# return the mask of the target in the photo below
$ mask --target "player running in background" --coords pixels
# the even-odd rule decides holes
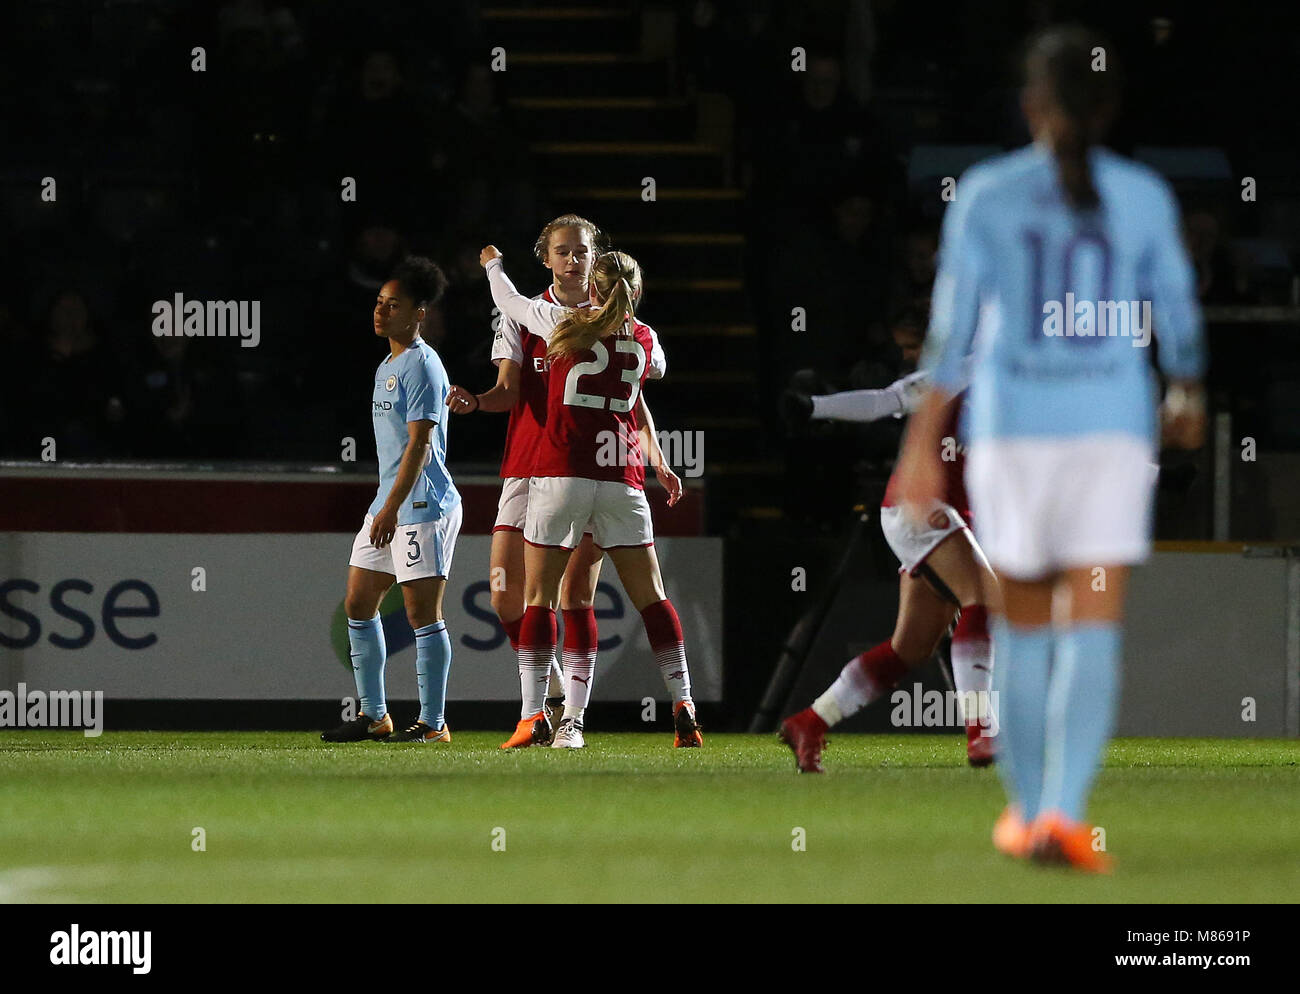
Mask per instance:
[[[986,592],[994,586],[993,572],[969,529],[970,518],[962,476],[965,462],[964,449],[956,443],[960,398],[950,403],[941,444],[947,451],[943,496],[929,506],[922,522],[913,521],[896,502],[896,475],[890,477],[881,506],[881,530],[901,563],[898,616],[892,637],[848,661],[835,681],[811,706],[783,720],[778,736],[793,750],[799,772],[823,773],[820,760],[828,728],[854,714],[895,687],[907,671],[929,660],[960,609],[952,639],[952,670],[967,733],[967,758],[971,766],[984,767],[993,761],[996,716],[988,707],[993,660],[987,626]],[[913,413],[923,393],[928,373],[913,373],[880,390],[860,390],[813,397],[791,389],[783,396],[787,421],[797,423],[820,418],[864,423]]]
[[[1035,142],[1026,148],[976,165],[962,177],[946,217],[924,368],[932,370],[932,389],[913,418],[900,465],[898,495],[913,510],[942,495],[946,478],[936,455],[947,403],[961,382],[961,367],[974,342],[976,356],[969,394],[968,483],[979,539],[998,575],[1003,607],[993,625],[999,699],[999,766],[1010,803],[994,830],[994,844],[1004,852],[1103,873],[1112,867],[1109,855],[1095,850],[1084,818],[1087,798],[1113,728],[1117,707],[1123,605],[1130,566],[1149,554],[1154,480],[1149,467],[1157,443],[1156,384],[1148,352],[1152,311],[1161,336],[1159,362],[1172,382],[1165,402],[1167,440],[1184,447],[1199,446],[1204,432],[1203,333],[1192,269],[1180,237],[1178,203],[1164,178],[1098,145],[1118,104],[1113,53],[1091,31],[1056,27],[1036,38],[1029,52],[1022,106]],[[1107,70],[1093,70],[1098,51],[1107,52]]]
[[[351,656],[359,703],[357,717],[320,736],[325,741],[451,742],[443,714],[452,647],[442,612],[444,589],[462,519],[461,498],[446,468],[448,377],[437,352],[419,337],[422,323],[447,286],[445,277],[433,261],[409,256],[380,289],[373,314],[374,334],[388,340],[390,352],[374,373],[372,412],[380,477],[378,490],[353,544],[345,602]],[[378,605],[394,581],[400,583],[408,619],[415,633],[420,712],[417,721],[403,731],[396,731],[386,706],[384,683],[386,649]]]
[[[566,308],[520,295],[505,274],[499,251],[488,245],[480,255],[498,308],[547,342],[547,415],[531,474],[525,534],[525,612],[521,626],[519,653],[521,667],[543,665],[553,655],[556,639],[555,611],[561,580],[570,557],[589,525],[595,542],[612,560],[627,594],[642,617],[662,678],[674,701],[675,747],[700,746],[703,740],[696,719],[680,620],[665,592],[654,547],[651,515],[644,493],[644,465],[636,410],[653,346],[650,330],[633,316],[641,294],[641,272],[634,259],[618,251],[600,256],[591,272],[589,309]],[[556,736],[582,743],[583,712],[568,699]],[[566,653],[564,664],[567,685],[575,671]]]
[[[497,366],[497,383],[479,396],[453,385],[447,401],[453,413],[510,411],[502,469],[503,487],[493,534],[490,568],[492,603],[514,650],[518,649],[519,629],[524,611],[524,529],[528,499],[528,481],[546,417],[545,341],[502,313],[500,330],[495,335],[492,357]],[[574,658],[577,679],[566,683],[554,658],[548,662],[549,676],[531,665],[520,668],[521,719],[503,748],[519,748],[551,741],[550,708],[542,682],[549,682],[550,698],[573,697],[574,707],[585,709],[590,699],[598,638],[594,601],[603,555],[586,532],[570,560],[561,583],[560,604],[564,619],[564,653]],[[553,283],[535,298],[568,307],[586,307],[589,303],[589,274],[603,235],[591,221],[570,213],[554,219],[543,228],[533,249],[537,258],[553,275]],[[681,483],[662,460],[650,412],[639,397],[638,414],[651,462],[674,503],[681,491]],[[656,380],[663,376],[667,364],[654,332],[648,377]],[[567,737],[554,743],[561,747],[570,744]]]

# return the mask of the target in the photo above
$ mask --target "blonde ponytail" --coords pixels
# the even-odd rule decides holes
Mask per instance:
[[[630,323],[640,298],[642,279],[639,264],[630,256],[621,252],[607,252],[594,263],[590,278],[602,303],[599,308],[574,309],[555,329],[548,346],[547,357],[569,355],[591,349],[595,343],[612,334],[631,337]]]

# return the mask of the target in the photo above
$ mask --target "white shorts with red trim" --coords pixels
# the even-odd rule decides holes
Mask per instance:
[[[880,508],[882,533],[903,567],[900,571],[915,576],[918,569],[937,546],[950,535],[968,527],[958,511],[946,503],[934,502],[928,510],[922,523],[916,523],[906,514],[903,505]]]
[[[591,531],[596,545],[604,549],[633,546],[643,547],[653,545],[653,529],[650,510],[643,490],[622,483],[565,477],[533,477],[530,482],[525,538],[530,544],[571,549],[579,544],[585,531]]]
[[[1119,433],[1068,438],[995,439],[973,442],[968,453],[966,477],[978,540],[993,567],[1015,579],[1037,580],[1066,568],[1137,564],[1150,554],[1154,490],[1157,475],[1151,443],[1137,437]]]
[[[392,542],[381,550],[371,544],[369,535],[373,520],[370,514],[366,514],[362,527],[355,537],[349,564],[363,569],[394,575],[398,583],[429,577],[446,577],[449,572],[455,545],[462,523],[463,511],[462,504],[458,501],[450,512],[439,519],[417,524],[398,525]]]
[[[506,531],[516,531],[522,533],[525,529],[528,505],[529,478],[504,478],[498,506],[498,514],[491,532]],[[584,527],[584,533],[589,533],[593,530],[589,521]]]
[[[528,478],[504,478],[498,506],[498,513],[492,531],[506,530],[523,531],[526,519],[529,483]]]

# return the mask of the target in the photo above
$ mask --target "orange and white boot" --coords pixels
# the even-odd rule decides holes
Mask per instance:
[[[551,741],[553,734],[551,723],[544,709],[522,719],[518,722],[515,730],[508,740],[501,745],[501,749],[525,748],[534,745],[545,745]]]

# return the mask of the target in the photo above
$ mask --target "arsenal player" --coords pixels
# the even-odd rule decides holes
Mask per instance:
[[[631,601],[641,614],[662,677],[674,701],[675,747],[700,746],[702,739],[690,693],[689,672],[679,618],[665,591],[654,547],[651,517],[644,493],[644,458],[641,445],[640,396],[653,348],[652,332],[634,317],[643,284],[637,262],[623,252],[605,252],[592,267],[588,308],[568,308],[520,294],[505,274],[499,250],[489,245],[480,253],[496,304],[506,315],[547,343],[547,415],[532,467],[524,535],[525,609],[520,628],[519,653],[521,670],[548,667],[556,642],[555,609],[565,568],[588,526],[596,546],[609,556]],[[567,699],[555,742],[582,743],[583,706]],[[587,661],[565,651],[565,687],[572,690],[575,677],[590,677]],[[520,723],[522,728],[546,717],[540,710]],[[662,454],[650,451],[653,466],[662,466]]]
[[[491,353],[497,368],[497,384],[479,396],[453,385],[447,400],[452,413],[511,412],[501,470],[503,485],[492,539],[490,570],[492,604],[515,651],[524,610],[524,529],[528,499],[528,480],[546,416],[545,340],[502,313]],[[552,272],[552,283],[536,298],[567,307],[589,306],[589,274],[603,235],[594,223],[578,215],[565,214],[544,225],[533,250],[539,262]],[[593,602],[604,556],[587,531],[571,558],[561,583],[560,606],[564,616],[565,650],[593,669],[598,635]],[[548,696],[554,700],[573,695],[584,709],[591,694],[591,673],[584,673],[567,685],[553,657],[545,670],[521,667],[521,721],[502,748],[518,748],[552,742]],[[658,451],[653,420],[642,398],[638,400],[638,418],[648,450]],[[667,362],[653,329],[648,379],[662,378]],[[655,464],[669,493],[680,493],[681,484],[660,458]],[[540,709],[542,720],[533,720]]]
[[[952,640],[953,677],[964,712],[968,760],[973,767],[992,763],[996,716],[989,713],[987,705],[992,675],[992,654],[987,622],[986,593],[996,588],[992,572],[970,529],[970,517],[963,479],[966,455],[956,441],[960,399],[953,399],[946,410],[940,457],[944,470],[944,498],[931,503],[922,521],[907,516],[896,499],[896,474],[889,480],[881,506],[881,527],[887,541],[900,561],[900,600],[895,630],[891,638],[848,661],[837,680],[811,706],[784,720],[779,736],[794,752],[799,772],[823,772],[820,762],[827,729],[891,690],[908,671],[929,659],[960,609]],[[790,390],[782,398],[788,420],[826,419],[865,422],[912,413],[923,394],[928,373],[914,373],[881,390],[864,390],[812,397]]]

